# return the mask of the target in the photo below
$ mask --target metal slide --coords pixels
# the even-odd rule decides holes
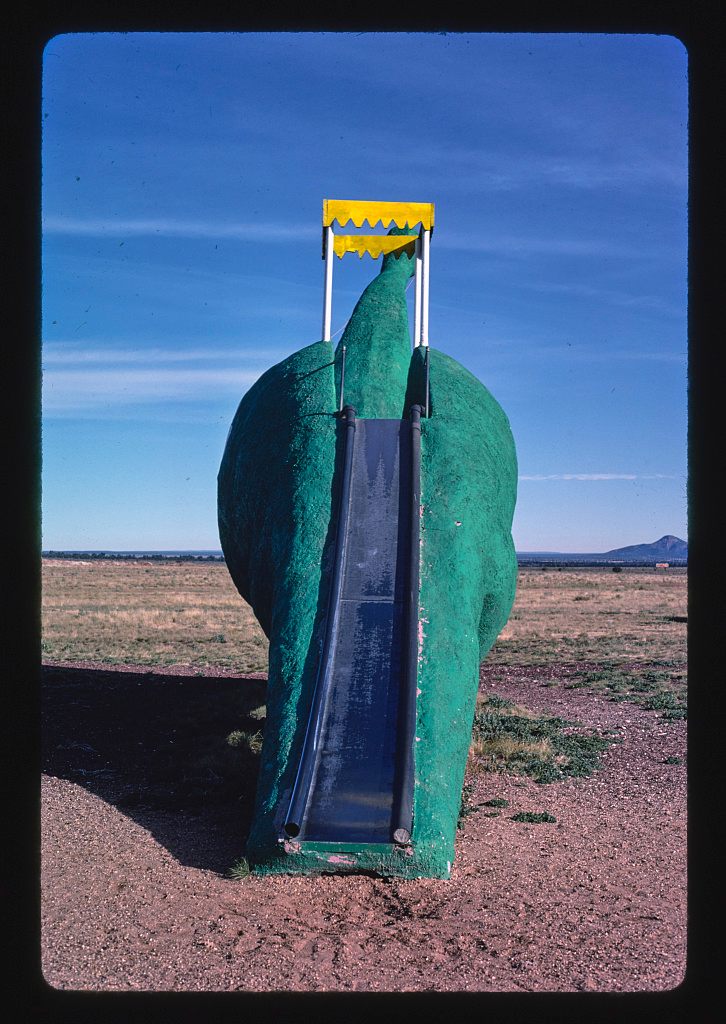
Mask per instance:
[[[342,412],[346,438],[334,563],[323,650],[306,735],[283,834],[301,841],[408,844],[412,828],[413,770],[418,644],[420,457],[420,406],[413,406],[410,419],[358,419],[349,405]]]

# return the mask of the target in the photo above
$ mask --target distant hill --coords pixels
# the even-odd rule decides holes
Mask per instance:
[[[540,551],[536,552],[516,552],[519,564],[555,564],[604,565],[616,562],[629,562],[643,565],[651,565],[657,562],[668,562],[672,564],[685,565],[688,559],[688,543],[672,535],[666,535],[653,543],[633,545],[618,548],[602,553],[584,553]]]
[[[688,560],[688,543],[672,535],[665,535],[653,543],[632,545],[611,550],[604,553],[603,557],[610,559],[636,560],[651,559],[655,561]]]

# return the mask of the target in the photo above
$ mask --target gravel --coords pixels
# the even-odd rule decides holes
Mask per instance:
[[[245,815],[238,800],[191,806],[128,805],[128,791],[144,791],[143,764],[104,747],[104,680],[118,692],[169,699],[169,686],[185,676],[189,686],[246,684],[247,679],[222,672],[208,679],[182,671],[74,664],[47,669],[44,778],[42,785],[42,968],[47,983],[60,990],[309,991],[645,992],[675,988],[684,978],[686,954],[686,727],[683,721],[665,722],[657,713],[580,689],[563,689],[568,667],[482,668],[482,690],[619,737],[603,752],[601,769],[589,777],[541,785],[528,778],[496,773],[469,774],[475,806],[497,798],[509,801],[496,815],[482,805],[463,818],[451,880],[398,880],[359,875],[283,876],[230,879],[225,872],[243,851]],[[140,711],[137,733],[127,736],[128,747],[159,741],[144,726],[154,717]],[[520,823],[511,819],[520,812],[549,813],[556,822]]]

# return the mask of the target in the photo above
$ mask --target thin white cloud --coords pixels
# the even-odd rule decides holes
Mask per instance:
[[[46,234],[100,237],[111,236],[174,237],[216,239],[223,238],[254,242],[284,243],[299,239],[319,239],[321,227],[309,223],[303,224],[209,221],[195,221],[170,218],[146,219],[112,218],[73,218],[49,214],[43,217],[42,226]],[[637,257],[663,255],[663,249],[652,249],[595,238],[572,239],[547,236],[513,236],[476,232],[463,234],[441,230],[437,234],[436,243],[437,249],[455,249],[459,251],[490,253],[500,256],[524,257],[541,255],[572,256],[614,256]]]
[[[575,239],[546,236],[511,236],[492,233],[472,232],[465,235],[441,230],[436,239],[437,248],[471,252],[490,253],[499,257],[525,257],[545,255],[556,256],[612,256],[636,258],[664,255],[662,250],[649,250],[643,247],[594,238]]]
[[[153,364],[199,362],[206,364],[241,360],[270,364],[282,360],[289,353],[280,349],[254,349],[236,348],[220,349],[192,348],[128,347],[95,346],[72,341],[44,342],[42,353],[43,368],[57,366],[99,364]]]
[[[512,333],[505,322],[501,328],[496,320],[493,327],[497,334],[486,335],[482,330],[479,342],[480,349],[487,353],[487,359],[502,362],[543,359],[549,360],[562,358],[567,364],[606,363],[612,366],[624,361],[635,362],[677,364],[686,364],[688,357],[685,341],[680,349],[666,348],[647,350],[640,348],[611,348],[607,343],[589,339],[583,342],[565,342],[553,344],[546,340],[539,344],[532,344],[532,334],[526,337]],[[465,312],[482,323],[488,323],[492,316],[473,310],[461,310],[452,305],[445,307],[458,313]],[[431,304],[434,309],[444,308],[442,303]],[[492,365],[490,361],[486,372],[490,372]]]
[[[633,474],[611,473],[566,473],[562,474],[543,474],[521,475],[517,478],[521,481],[546,481],[557,480],[599,481],[628,480],[677,479],[676,475],[668,474]]]
[[[263,223],[259,222],[244,223],[217,221],[193,221],[170,218],[147,219],[97,218],[82,219],[49,214],[43,217],[42,228],[45,233],[89,236],[122,235],[203,238],[230,238],[244,241],[267,242],[286,242],[294,239],[319,237],[321,228],[308,224]]]
[[[438,162],[448,164],[457,159],[459,171],[453,179],[454,187],[475,191],[490,191],[508,192],[536,187],[561,187],[586,191],[605,189],[630,189],[656,186],[684,190],[687,183],[687,172],[685,159],[669,161],[655,158],[649,153],[647,159],[633,160],[613,159],[601,150],[590,156],[572,153],[552,156],[538,155],[527,158],[515,153],[488,154],[480,150],[458,153],[441,152]]]
[[[207,401],[232,394],[241,394],[261,375],[263,369],[229,369],[127,368],[118,368],[63,370],[47,370],[43,376],[43,410],[45,414],[66,413],[74,410],[105,409],[120,405],[133,405],[173,401]]]
[[[687,182],[687,167],[685,159],[677,160],[658,159],[652,153],[638,160],[609,159],[608,155],[601,149],[596,154],[585,156],[573,154],[535,159],[527,165],[521,165],[518,177],[523,184],[539,178],[543,183],[557,184],[589,191],[602,188],[617,188],[640,187],[650,185],[668,186],[678,189],[685,189]]]
[[[685,294],[681,304],[664,301],[660,296],[630,293],[599,287],[581,284],[559,283],[542,283],[520,282],[522,287],[546,294],[561,294],[607,302],[629,308],[639,308],[681,318],[685,318],[687,310]]]
[[[646,351],[639,349],[625,349],[613,350],[604,345],[598,347],[596,343],[591,342],[585,345],[571,344],[529,346],[520,344],[516,349],[517,358],[521,358],[525,355],[529,358],[536,357],[549,358],[563,355],[568,361],[589,362],[605,362],[611,364],[624,360],[635,361],[677,363],[686,363],[687,353],[684,346],[683,351],[663,350]]]

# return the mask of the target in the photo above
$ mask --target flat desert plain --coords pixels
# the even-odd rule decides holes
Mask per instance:
[[[653,992],[676,988],[684,977],[686,936],[686,572],[676,569],[521,568],[513,614],[483,666],[451,880],[400,880],[360,875],[255,877],[244,858],[265,716],[266,641],[248,606],[239,598],[222,563],[44,559],[43,569],[42,971],[56,989],[107,991]]]

